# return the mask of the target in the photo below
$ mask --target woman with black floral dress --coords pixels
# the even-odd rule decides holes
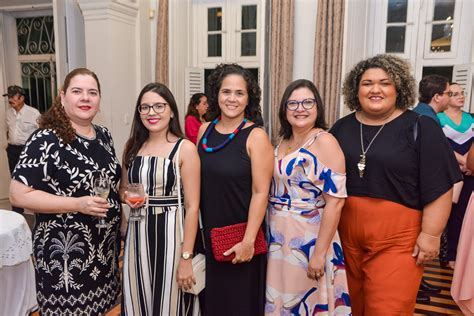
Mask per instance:
[[[100,86],[97,76],[91,70],[80,68],[74,70],[67,75],[60,95],[49,111],[43,114],[39,120],[40,129],[34,132],[26,144],[15,169],[10,187],[10,199],[13,205],[20,206],[34,211],[36,215],[36,223],[33,232],[33,249],[35,260],[37,297],[42,315],[102,315],[114,305],[120,289],[118,265],[119,245],[119,230],[121,217],[117,184],[120,178],[120,167],[109,131],[104,127],[92,124],[93,119],[99,110],[100,104]],[[94,195],[93,179],[100,176],[108,178],[111,184],[109,194],[106,199]],[[98,225],[99,219],[105,219],[105,228]]]

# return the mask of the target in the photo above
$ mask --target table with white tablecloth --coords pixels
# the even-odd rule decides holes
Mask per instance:
[[[37,307],[34,269],[31,257],[32,251],[32,240],[31,232],[25,219],[21,214],[7,210],[0,210],[0,315],[27,315]]]

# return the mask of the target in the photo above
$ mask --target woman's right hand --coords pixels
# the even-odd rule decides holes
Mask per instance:
[[[433,260],[437,257],[439,253],[440,243],[440,236],[434,236],[427,234],[423,232],[420,232],[415,245],[412,256],[416,258],[416,264],[419,265],[425,264]]]
[[[192,267],[192,260],[190,259],[187,260],[181,259],[178,265],[177,274],[177,281],[180,288],[184,290],[188,290],[192,288],[196,283],[196,282]]]
[[[131,208],[138,208],[144,205],[148,199],[148,195],[145,195],[145,197],[143,201],[142,202],[130,203],[128,199],[127,198],[128,191],[125,191],[124,194],[124,202]]]
[[[94,216],[98,217],[105,218],[108,210],[111,206],[108,203],[106,199],[96,196],[84,196],[82,197],[78,197],[78,211],[86,215]]]

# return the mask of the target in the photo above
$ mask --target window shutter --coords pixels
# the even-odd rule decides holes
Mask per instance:
[[[186,68],[185,71],[185,98],[186,102],[188,102],[192,95],[196,93],[204,93],[204,69],[202,68]]]
[[[474,101],[471,99],[474,97],[472,89],[473,76],[473,72],[474,64],[461,64],[459,65],[454,65],[453,70],[453,74],[452,81],[457,83],[464,88],[466,94],[464,108],[465,111],[472,113],[474,112]]]

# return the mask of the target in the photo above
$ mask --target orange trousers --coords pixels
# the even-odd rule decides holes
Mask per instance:
[[[350,196],[346,200],[339,225],[339,232],[342,243],[346,265],[349,290],[353,315],[358,316],[366,315],[368,316],[413,315],[416,301],[416,297],[423,272],[423,266],[416,266],[416,259],[411,255],[421,228],[422,212],[408,208],[400,204],[380,199]]]

